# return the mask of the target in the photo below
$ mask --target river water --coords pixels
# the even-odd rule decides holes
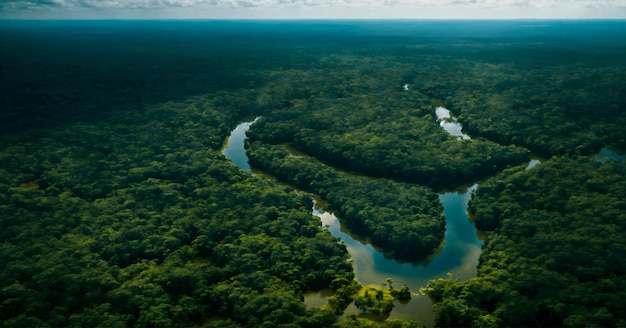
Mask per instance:
[[[461,140],[466,140],[471,139],[470,136],[462,132],[462,127],[460,123],[458,123],[456,118],[452,116],[449,110],[443,107],[437,106],[435,112],[437,117],[440,125],[445,131]]]
[[[419,294],[420,288],[425,287],[429,280],[444,277],[450,274],[464,281],[475,276],[482,243],[473,224],[468,218],[467,207],[467,202],[478,185],[474,184],[461,190],[443,193],[439,195],[446,221],[446,230],[444,242],[436,254],[423,263],[400,263],[392,259],[386,258],[382,252],[376,249],[370,244],[359,241],[357,236],[341,226],[339,220],[334,214],[326,212],[320,207],[315,208],[313,214],[320,217],[321,221],[333,235],[340,238],[345,244],[352,258],[354,270],[357,281],[363,285],[372,285],[381,286],[385,283],[387,278],[392,278],[394,287],[399,287],[405,284],[410,288],[413,293],[412,299],[407,303],[396,302],[390,318],[410,319],[429,326],[434,325],[434,315],[432,309],[432,302],[427,296]],[[323,304],[323,297],[328,297],[322,293],[318,294],[307,295],[307,301],[315,305]],[[355,307],[349,306],[345,313],[358,312]]]
[[[253,120],[254,121],[245,122],[238,124],[236,128],[232,131],[227,141],[227,145],[222,152],[224,156],[231,160],[235,165],[246,171],[251,170],[248,160],[247,154],[245,148],[245,139],[247,139],[246,132],[254,122],[260,118],[258,117]]]
[[[313,215],[318,216],[326,230],[344,242],[353,261],[354,270],[357,281],[365,286],[371,285],[382,286],[389,278],[393,279],[393,284],[396,288],[406,284],[414,294],[408,303],[395,302],[390,318],[414,320],[427,326],[434,326],[434,318],[431,299],[419,293],[420,288],[425,287],[429,280],[450,275],[463,281],[476,276],[478,260],[483,242],[479,239],[480,234],[468,217],[467,204],[473,191],[478,187],[478,183],[455,190],[439,194],[439,199],[443,207],[443,212],[446,222],[446,230],[443,244],[435,254],[422,263],[400,263],[392,259],[386,258],[384,254],[358,236],[341,226],[340,221],[333,213],[326,212],[317,202],[313,209]],[[232,131],[223,154],[243,170],[250,171],[244,143],[246,137],[245,133],[257,119],[241,123]],[[471,137],[463,133],[460,125],[447,109],[437,106],[436,113],[441,127],[459,140],[467,140]],[[324,305],[328,297],[333,294],[328,291],[305,294],[305,302],[308,307]],[[618,153],[604,147],[598,155],[600,162],[611,158],[624,159],[625,155]],[[530,169],[539,164],[543,159],[532,158],[525,169]],[[344,313],[356,313],[360,312],[351,304]]]
[[[622,160],[626,160],[626,153],[622,150],[606,147],[603,147],[597,156],[599,162],[604,162],[610,159]]]
[[[317,206],[313,209],[313,215],[320,217],[321,222],[331,234],[341,239],[345,244],[352,258],[356,278],[363,286],[372,285],[381,286],[389,278],[393,279],[395,288],[406,284],[413,293],[412,299],[407,303],[396,302],[390,317],[414,320],[429,326],[433,326],[434,318],[431,299],[419,293],[420,288],[425,287],[429,280],[447,276],[450,272],[454,277],[464,280],[474,277],[482,244],[478,237],[474,226],[468,218],[467,203],[473,190],[477,189],[477,184],[454,191],[443,193],[439,195],[447,225],[444,242],[436,254],[423,263],[400,263],[392,259],[386,258],[382,252],[360,238],[341,226],[340,221],[334,214],[327,212],[321,207]],[[240,123],[232,132],[223,154],[243,170],[250,171],[244,143],[246,138],[245,134],[254,121]],[[305,295],[305,303],[309,306],[322,306],[330,295],[325,291]],[[345,313],[359,312],[352,304]]]

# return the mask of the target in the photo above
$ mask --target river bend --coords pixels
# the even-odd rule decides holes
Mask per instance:
[[[414,320],[430,326],[434,324],[434,318],[431,299],[417,292],[431,280],[451,274],[463,281],[475,276],[482,243],[478,238],[474,225],[468,218],[467,204],[472,192],[479,185],[475,184],[456,191],[441,193],[439,199],[443,206],[443,214],[446,220],[446,230],[444,242],[436,254],[423,263],[401,263],[385,257],[383,253],[367,243],[361,242],[359,237],[342,227],[338,218],[317,205],[313,210],[313,215],[318,216],[323,224],[333,236],[340,238],[345,244],[352,258],[356,279],[363,285],[374,285],[381,286],[388,278],[392,278],[396,286],[407,285],[413,293],[413,299],[407,303],[397,302],[389,317]],[[244,143],[246,137],[245,133],[256,120],[240,123],[232,132],[223,154],[243,170],[250,170]],[[305,302],[308,306],[318,306],[324,304],[329,294],[323,291],[306,295]],[[359,312],[352,304],[345,313]]]

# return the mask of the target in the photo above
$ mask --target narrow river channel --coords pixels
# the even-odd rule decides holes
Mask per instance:
[[[254,121],[245,122],[238,124],[236,128],[232,131],[227,141],[227,144],[223,151],[224,156],[231,160],[235,165],[246,171],[251,170],[248,160],[247,154],[245,148],[245,139],[247,138],[246,133],[250,126],[260,118],[258,117],[253,120]]]
[[[477,189],[477,183],[457,190],[440,194],[439,198],[442,204],[447,226],[444,243],[437,253],[423,263],[399,263],[395,260],[386,258],[383,253],[367,243],[360,242],[361,238],[342,228],[339,218],[317,206],[313,210],[313,215],[318,216],[331,234],[339,238],[345,243],[353,261],[356,278],[362,285],[373,285],[382,286],[390,277],[394,282],[394,286],[399,287],[405,284],[413,291],[413,298],[407,303],[397,302],[389,317],[414,320],[431,327],[434,322],[431,299],[419,293],[420,288],[425,287],[428,281],[451,274],[455,277],[464,280],[474,277],[482,244],[478,237],[474,226],[468,218],[467,203],[473,190]],[[223,154],[243,170],[250,171],[244,144],[247,131],[254,121],[240,123],[232,132]],[[319,306],[324,305],[329,294],[323,291],[318,293],[312,293],[305,296],[306,306]],[[345,313],[359,313],[358,309],[351,305]]]

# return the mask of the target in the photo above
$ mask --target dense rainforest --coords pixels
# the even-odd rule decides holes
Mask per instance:
[[[482,180],[469,206],[479,229],[488,231],[476,278],[463,282],[452,277],[433,280],[426,289],[434,301],[437,326],[623,326],[626,319],[620,307],[626,285],[624,274],[626,163],[615,160],[598,161],[594,156],[604,145],[626,150],[626,42],[626,24],[621,21],[504,21],[500,22],[360,21],[265,22],[185,21],[1,21],[0,26],[0,311],[1,326],[118,326],[315,327],[326,326],[417,327],[420,323],[395,320],[368,320],[368,314],[389,308],[391,293],[363,288],[355,280],[348,252],[312,215],[312,193],[323,199],[348,227],[398,261],[420,262],[444,242],[445,223],[436,192]],[[248,132],[250,164],[265,173],[243,172],[220,153],[236,123],[260,116]],[[472,138],[459,140],[442,129],[435,113],[437,105],[448,108]],[[306,308],[303,293],[330,288],[334,293],[323,308]],[[354,298],[363,313],[338,317]],[[538,167],[524,169],[532,154],[543,158]]]
[[[250,161],[252,166],[258,167],[278,178],[302,189],[313,193],[328,201],[330,208],[334,210],[343,218],[350,229],[370,238],[373,245],[387,251],[394,258],[406,261],[421,259],[433,253],[443,238],[445,227],[437,194],[427,188],[383,179],[375,179],[359,176],[352,176],[346,173],[337,171],[308,156],[290,154],[284,147],[252,143],[250,150]]]
[[[442,326],[483,327],[515,326],[520,327],[538,326],[599,327],[620,327],[626,325],[626,318],[623,313],[623,292],[626,285],[626,261],[623,256],[626,246],[623,236],[626,228],[626,161],[609,160],[603,163],[586,157],[571,158],[556,157],[530,170],[517,168],[506,170],[479,188],[470,203],[470,211],[474,213],[477,227],[489,232],[480,259],[478,276],[466,282],[460,282],[452,278],[433,281],[429,284],[431,294],[439,303],[435,305],[438,324]]]
[[[220,111],[211,110],[212,100],[200,97],[181,103],[168,103],[125,114],[113,121],[100,121],[97,126],[77,123],[68,128],[36,132],[47,136],[28,134],[28,139],[2,150],[2,230],[2,303],[0,307],[3,326],[152,326],[169,327],[180,325],[274,326],[283,323],[315,327],[333,324],[333,312],[307,310],[301,300],[303,291],[349,286],[353,276],[345,248],[321,228],[319,220],[311,216],[312,199],[307,195],[243,172],[235,167],[218,152],[228,131],[217,128],[228,121]],[[212,143],[211,136],[223,136]]]

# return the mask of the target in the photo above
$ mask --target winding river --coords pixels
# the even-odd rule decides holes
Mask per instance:
[[[341,239],[345,244],[352,258],[356,279],[363,285],[374,285],[381,286],[389,278],[393,279],[394,286],[398,287],[406,284],[413,293],[412,300],[406,303],[396,302],[389,318],[410,319],[429,326],[434,326],[434,317],[431,300],[426,296],[419,294],[420,288],[425,287],[429,280],[450,275],[461,280],[466,280],[476,276],[478,260],[483,242],[468,216],[467,203],[478,184],[475,184],[439,194],[439,199],[443,207],[443,212],[446,222],[446,231],[443,244],[433,256],[423,263],[416,264],[399,262],[385,257],[382,252],[359,240],[364,240],[341,225],[339,219],[332,213],[326,212],[320,202],[316,202],[312,214],[319,217],[324,227],[333,235]],[[245,146],[246,132],[257,119],[241,123],[232,131],[223,153],[228,158],[237,166],[246,171],[250,171]],[[442,128],[460,140],[471,138],[463,132],[461,126],[446,108],[437,107],[436,114]],[[326,303],[326,299],[331,295],[329,291],[305,294],[305,302],[308,307],[320,306]],[[623,159],[624,156],[604,147],[598,155],[598,160],[602,161],[612,158]],[[532,158],[525,169],[531,169],[544,159]],[[359,312],[353,304],[344,313]]]
[[[358,236],[341,226],[340,221],[333,213],[326,212],[320,204],[316,201],[312,214],[319,217],[325,229],[344,242],[352,258],[356,278],[363,286],[374,285],[381,286],[389,278],[393,279],[394,286],[398,287],[406,284],[413,293],[412,299],[406,303],[396,302],[389,318],[407,319],[414,320],[428,326],[434,326],[434,318],[431,299],[419,293],[420,288],[425,287],[429,280],[450,275],[461,280],[466,280],[476,276],[478,260],[483,242],[468,216],[467,203],[478,184],[475,184],[439,194],[439,199],[443,207],[443,212],[446,222],[446,231],[443,243],[439,250],[423,263],[415,264],[398,262],[385,256],[371,245],[360,241],[365,239]],[[245,146],[246,132],[257,119],[241,123],[232,131],[223,153],[228,158],[237,166],[246,171],[250,171]],[[462,132],[462,127],[445,107],[436,107],[436,114],[441,127],[459,140],[471,139],[469,135]],[[309,307],[322,306],[333,291],[321,291],[305,295],[305,304]],[[623,160],[626,156],[604,147],[598,155],[598,161],[604,161],[612,158]],[[531,169],[545,159],[532,158],[525,169]],[[344,313],[356,313],[360,312],[351,304]]]
[[[321,218],[322,223],[331,234],[341,239],[345,244],[352,258],[356,279],[363,285],[375,285],[380,286],[390,278],[394,280],[394,286],[398,287],[406,284],[413,293],[412,300],[407,303],[397,302],[389,318],[411,319],[431,327],[434,323],[431,299],[417,292],[431,280],[451,274],[458,279],[465,280],[475,276],[478,260],[481,250],[482,242],[478,237],[475,227],[468,217],[467,202],[478,185],[474,184],[457,190],[439,194],[446,222],[445,240],[436,254],[423,263],[416,264],[399,262],[387,258],[370,244],[358,240],[363,240],[341,226],[340,221],[334,214],[326,212],[317,202],[312,214]],[[254,121],[240,123],[232,132],[223,153],[228,158],[236,165],[246,171],[250,170],[244,144],[246,138],[245,134]],[[328,292],[323,291],[305,295],[305,303],[309,306],[319,306],[325,304]],[[344,312],[349,313],[359,311],[352,305]],[[452,121],[450,124],[459,124]]]
[[[467,202],[471,196],[471,192],[477,188],[477,183],[461,190],[443,193],[439,195],[446,221],[446,231],[443,245],[436,254],[423,263],[416,264],[408,263],[400,263],[392,259],[385,258],[384,254],[369,244],[361,243],[355,235],[341,226],[338,218],[333,214],[325,211],[320,207],[316,207],[313,212],[334,236],[339,237],[345,244],[353,260],[353,265],[356,278],[362,285],[374,285],[381,286],[388,278],[392,278],[396,287],[406,284],[413,293],[412,299],[407,303],[396,302],[389,318],[411,319],[431,327],[434,322],[431,300],[426,296],[417,293],[421,287],[425,287],[429,280],[447,276],[449,273],[463,281],[475,276],[482,243],[473,224],[469,220],[467,210]],[[307,302],[314,305],[325,304],[324,292],[307,296]],[[352,304],[345,312],[359,312]]]

